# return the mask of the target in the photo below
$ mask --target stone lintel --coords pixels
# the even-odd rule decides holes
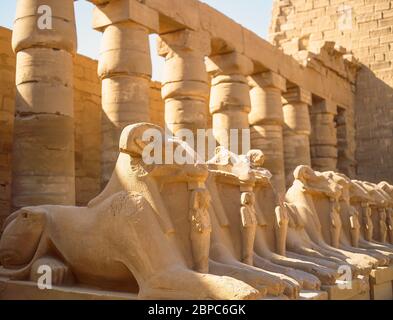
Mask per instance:
[[[206,59],[206,67],[208,72],[214,76],[223,75],[240,74],[246,76],[250,75],[253,71],[254,65],[251,59],[240,53],[236,52],[230,52],[232,53],[221,54],[212,56]]]
[[[287,84],[286,79],[277,73],[276,73],[272,71],[266,71],[249,76],[249,85],[252,87],[270,88],[268,87],[280,89],[279,90],[284,93],[287,89]]]
[[[160,35],[158,39],[158,54],[165,57],[170,51],[182,50],[199,52],[205,55],[210,55],[211,51],[210,36],[207,32],[201,31],[198,32],[187,29],[184,29]]]
[[[297,87],[292,87],[288,89],[284,94],[283,92],[283,104],[298,103],[304,103],[308,105],[312,105],[312,93],[309,91],[303,88],[296,86]]]
[[[141,25],[149,29],[151,33],[159,33],[159,13],[156,11],[141,3],[136,0],[119,0],[117,1],[113,1],[106,4],[95,6],[93,13],[93,27],[95,30],[102,31],[106,27],[113,24],[130,21]]]

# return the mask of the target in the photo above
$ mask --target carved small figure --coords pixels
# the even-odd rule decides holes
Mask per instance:
[[[387,217],[388,231],[390,243],[393,244],[393,208],[388,208],[387,211]]]
[[[257,224],[257,220],[255,208],[255,196],[253,192],[243,192],[241,195],[241,208],[240,210],[242,226],[242,261],[249,265],[253,265],[254,244],[256,232]]]
[[[330,216],[331,224],[331,230],[330,228],[331,236],[331,243],[333,247],[337,248],[339,247],[340,235],[342,227],[342,223],[340,213],[340,205],[336,198],[330,198],[331,206]]]
[[[287,205],[284,201],[284,197],[280,195],[279,200],[279,204],[280,205],[275,208],[275,215],[276,221],[275,225],[276,245],[277,253],[283,256],[287,255],[286,254],[286,241],[289,221],[289,217]]]
[[[190,207],[189,216],[191,223],[190,237],[192,246],[192,251],[194,263],[194,270],[201,273],[208,273],[210,239],[210,235],[212,230],[209,212],[210,201],[211,201],[209,193],[203,189],[197,189],[192,191],[190,202]]]
[[[359,215],[357,211],[354,207],[351,206],[350,209],[350,215],[349,220],[350,218],[351,236],[352,247],[357,247],[359,246],[360,234],[360,230],[361,226],[359,220]]]
[[[379,214],[379,234],[380,238],[379,240],[383,243],[387,242],[388,227],[387,226],[387,215],[385,209],[386,208],[379,208],[378,212]]]
[[[361,205],[363,212],[363,221],[364,227],[365,239],[368,241],[372,241],[373,239],[373,223],[371,217],[372,211],[369,204],[366,202],[362,202]]]

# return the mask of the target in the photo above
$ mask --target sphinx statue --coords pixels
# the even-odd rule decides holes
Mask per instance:
[[[160,129],[152,125],[143,123],[126,127],[122,132],[119,157],[111,179],[104,191],[86,207],[46,206],[28,207],[15,212],[6,220],[0,242],[0,276],[21,280],[35,280],[40,266],[49,265],[53,273],[53,285],[82,285],[100,289],[137,293],[140,299],[255,299],[267,293],[262,288],[256,289],[248,284],[231,277],[198,272],[207,272],[206,258],[209,254],[210,221],[206,213],[209,201],[203,183],[207,176],[207,168],[203,165],[170,165],[148,164],[142,159],[146,142],[141,138],[146,129]],[[163,190],[159,187],[168,182],[173,184],[186,183],[181,195],[168,204],[160,195]],[[172,143],[182,147],[183,143],[173,140]],[[177,222],[170,213],[179,214]],[[182,211],[174,210],[175,203]]]
[[[207,182],[207,187],[211,195],[215,200],[212,206],[212,220],[215,224],[212,235],[210,272],[224,271],[228,265],[239,267],[240,271],[230,275],[248,283],[251,277],[257,276],[259,280],[266,285],[269,294],[276,295],[284,293],[291,298],[299,297],[300,284],[292,278],[282,273],[279,268],[268,268],[264,265],[260,265],[254,253],[257,226],[264,223],[256,211],[256,197],[253,191],[256,179],[255,173],[250,170],[249,162],[252,157],[255,161],[255,153],[251,152],[247,155],[239,156],[234,154],[222,147],[218,147],[215,156],[208,161],[209,175]]]
[[[385,252],[379,252],[374,250],[370,250],[370,248],[363,237],[361,224],[362,218],[359,211],[355,207],[351,205],[351,194],[357,192],[361,195],[361,191],[356,191],[356,186],[354,186],[351,180],[343,174],[332,172],[324,172],[323,175],[330,180],[332,184],[337,184],[341,187],[341,191],[339,199],[340,211],[342,222],[342,232],[340,240],[340,248],[344,249],[347,251],[366,255],[378,260],[378,265],[382,266],[389,264],[389,254]]]
[[[216,194],[226,198],[220,204],[226,207],[227,220],[237,216],[235,209],[236,205],[228,199],[237,199],[241,193],[239,189],[236,192],[238,196],[228,197],[229,189],[224,192],[222,188],[231,188],[233,193],[235,190],[228,185],[229,180],[235,184],[238,180],[242,189],[246,188],[245,182],[247,176],[253,183],[252,191],[254,190],[256,200],[255,205],[258,226],[256,231],[254,249],[255,253],[254,258],[254,266],[274,273],[281,273],[280,278],[284,275],[293,279],[304,289],[318,290],[321,285],[321,281],[315,275],[308,273],[310,272],[319,274],[323,279],[323,283],[334,284],[337,276],[336,270],[329,270],[314,263],[305,261],[301,255],[295,258],[291,258],[277,254],[277,248],[281,248],[281,252],[286,251],[285,246],[281,245],[286,242],[286,226],[288,222],[288,218],[287,209],[284,203],[280,205],[277,199],[277,195],[270,183],[271,174],[267,170],[262,168],[264,158],[262,152],[258,150],[251,150],[245,157],[244,161],[248,161],[248,167],[241,164],[230,165],[229,160],[237,157],[226,150],[221,150],[221,155],[216,157],[215,161],[211,161],[209,167],[211,173],[209,180],[213,178],[212,173],[216,175],[216,179],[219,183],[208,183],[210,191],[214,194],[214,190],[220,188]],[[216,206],[221,202],[215,201]],[[238,240],[233,243],[242,243]],[[233,237],[235,230],[231,234]],[[238,169],[243,167],[243,170]]]
[[[337,210],[338,201],[342,189],[334,184],[322,174],[314,171],[309,166],[299,166],[295,171],[295,180],[292,186],[287,193],[287,201],[294,205],[299,215],[303,219],[306,231],[311,240],[315,244],[313,254],[317,256],[323,256],[327,259],[335,261],[340,265],[347,264],[351,266],[354,276],[360,275],[368,275],[373,267],[378,265],[378,260],[365,254],[353,251],[347,240],[345,245],[342,241],[343,237],[342,227],[339,223],[334,226],[335,241],[331,241],[332,227],[332,209]],[[334,247],[333,244],[337,244],[337,235],[339,235],[339,247]],[[340,211],[341,221],[344,225],[344,220]],[[358,224],[354,224],[354,229],[358,228]]]
[[[350,189],[350,200],[351,204],[359,213],[359,219],[361,226],[361,233],[359,243],[360,247],[368,249],[372,249],[374,251],[382,254],[387,257],[391,259],[392,257],[392,249],[386,244],[373,239],[374,229],[374,225],[372,217],[373,212],[370,205],[376,205],[373,198],[364,186],[362,182],[354,180],[352,179]]]
[[[388,248],[393,249],[388,238],[389,224],[389,213],[392,206],[392,199],[389,192],[389,188],[381,188],[379,185],[368,182],[360,181],[356,182],[361,185],[368,194],[373,201],[369,202],[371,220],[373,225],[372,239]],[[380,184],[383,186],[385,184]]]
[[[388,235],[390,244],[393,244],[393,186],[389,184],[386,182],[382,182],[378,184],[378,187],[382,189],[389,197],[389,205],[386,209],[387,219]]]
[[[299,240],[302,236],[294,229],[293,219],[291,219],[291,208],[289,204],[284,201],[284,195],[277,194],[270,182],[271,174],[262,167],[263,163],[263,157],[261,162],[251,162],[251,167],[257,176],[255,190],[257,200],[256,204],[257,210],[258,221],[263,221],[258,226],[256,237],[255,249],[256,255],[255,260],[263,267],[273,270],[277,270],[295,279],[302,284],[304,289],[318,290],[322,284],[334,284],[337,277],[337,272],[331,268],[332,264],[325,260],[317,261],[323,264],[318,264],[313,258],[288,250],[287,244],[290,238]]]

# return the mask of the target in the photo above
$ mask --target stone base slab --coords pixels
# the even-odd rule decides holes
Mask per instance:
[[[393,300],[393,286],[392,284],[393,282],[389,281],[381,284],[375,285],[371,284],[370,292],[371,300]]]
[[[20,281],[13,281],[6,278],[0,277],[0,300],[137,300],[137,295],[118,292],[105,291],[76,287],[52,287],[52,289],[46,290],[42,290],[38,288],[36,283]]]
[[[370,291],[368,291],[357,295],[350,299],[351,300],[371,300]]]
[[[322,290],[326,291],[328,294],[329,300],[350,300],[358,296],[363,296],[364,294],[369,292],[369,285],[367,279],[353,279],[350,287],[338,284],[334,285],[322,286]]]

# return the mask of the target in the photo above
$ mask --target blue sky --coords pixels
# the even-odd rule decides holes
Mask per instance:
[[[201,0],[222,12],[244,26],[253,31],[262,37],[267,37],[271,14],[272,0]],[[85,0],[75,1],[78,36],[78,52],[87,56],[97,59],[99,49],[101,34],[91,29],[92,10],[93,5]],[[8,28],[12,28],[13,21],[15,13],[16,0],[0,0],[0,25]],[[152,36],[151,46],[152,46],[153,69],[154,71],[153,78],[159,80],[161,76],[160,72],[162,64],[162,59],[157,56],[155,49],[155,40]]]

